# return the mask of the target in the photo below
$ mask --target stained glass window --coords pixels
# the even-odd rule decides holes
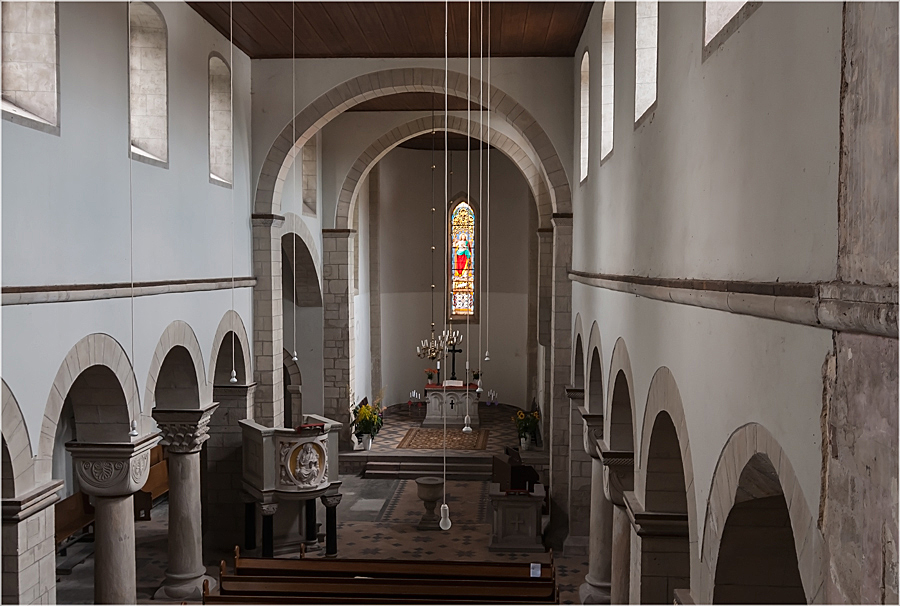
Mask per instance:
[[[473,316],[475,308],[474,270],[475,252],[475,221],[473,208],[466,202],[462,200],[451,211],[450,232],[451,249],[450,270],[450,303],[451,317],[468,316]]]

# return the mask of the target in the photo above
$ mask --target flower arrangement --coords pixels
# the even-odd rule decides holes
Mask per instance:
[[[480,369],[476,369],[472,371],[473,380],[477,382],[480,378],[482,373]]]
[[[512,418],[516,425],[518,436],[522,438],[533,435],[536,430],[537,430],[540,419],[540,414],[538,410],[529,413],[519,410]]]
[[[426,367],[425,372],[428,380],[431,385],[437,372],[437,369],[427,368]]]
[[[384,389],[382,389],[371,404],[368,402],[368,398],[364,398],[360,403],[351,410],[353,420],[351,423],[351,429],[356,436],[360,438],[364,435],[370,435],[374,437],[382,427],[384,423],[383,418],[383,410],[381,404],[383,400]]]

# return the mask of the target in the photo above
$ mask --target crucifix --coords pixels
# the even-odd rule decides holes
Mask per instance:
[[[462,353],[461,348],[456,348],[463,342],[463,335],[458,331],[454,331],[444,330],[442,336],[442,340],[445,346],[445,354],[449,352],[453,356],[452,360],[451,375],[450,380],[456,380],[455,368],[456,356],[457,353]]]
[[[456,354],[458,353],[462,353],[463,350],[460,348],[456,349],[456,344],[449,344],[448,347],[448,353],[452,354],[451,380],[456,380],[455,368]]]

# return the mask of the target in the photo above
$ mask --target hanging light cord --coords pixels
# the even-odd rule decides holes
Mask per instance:
[[[131,95],[129,90],[128,100],[129,118],[128,147],[129,185],[129,213],[130,251],[129,257],[131,290],[130,295],[130,318],[131,332],[130,355],[132,364],[134,364],[134,289],[134,262],[133,200],[132,161],[131,118],[132,113],[131,102]],[[131,2],[129,2],[127,11],[128,21],[128,66],[129,81],[131,74],[131,43],[132,39],[131,30]],[[139,435],[137,428],[137,412],[136,407],[138,403],[134,401],[131,410],[132,417],[129,435],[134,438]]]
[[[485,361],[490,361],[489,352],[490,329],[489,320],[490,292],[490,208],[491,186],[491,156],[489,147],[487,157],[487,183],[485,217],[486,222],[485,245],[486,260],[485,267],[485,316],[484,320],[485,326]],[[487,86],[488,104],[490,104],[491,87],[491,0],[488,0],[488,36],[487,53],[488,57],[487,80]],[[491,111],[488,105],[487,110],[487,128],[489,138],[491,130]]]
[[[230,25],[230,58],[229,63],[230,87],[230,111],[231,129],[232,169],[231,210],[231,310],[231,351],[232,365],[230,383],[237,383],[236,370],[236,348],[235,344],[236,338],[234,322],[235,310],[235,237],[234,233],[235,219],[234,188],[236,184],[234,165],[235,148],[234,119],[234,65],[233,52],[234,48],[233,39],[233,2],[229,1]]]
[[[467,170],[466,181],[466,195],[471,203],[471,75],[471,34],[472,30],[471,15],[471,0],[467,2],[468,8],[467,27],[468,31],[467,54],[467,135],[466,166]],[[469,425],[469,401],[470,343],[470,319],[472,314],[468,313],[466,317],[466,334],[465,339],[469,344],[466,348],[466,365],[465,388],[466,414],[464,432],[471,432]],[[474,313],[475,296],[474,287],[474,277],[473,275],[472,292],[472,312]],[[474,261],[470,258],[469,262],[474,272]],[[472,232],[474,236],[474,220],[473,216]],[[475,241],[470,244],[475,250]]]
[[[448,116],[448,93],[449,73],[448,50],[448,37],[449,7],[448,0],[445,0],[445,79],[444,87],[445,131],[445,147],[445,169],[444,173],[445,187],[445,210],[444,215],[447,219],[447,208],[449,196],[448,181],[448,132],[446,128]],[[443,402],[442,406],[443,418],[443,491],[442,518],[444,508],[447,507],[446,498],[446,441],[446,383],[443,385]],[[444,296],[444,305],[445,311],[444,315],[445,333],[447,335],[448,297]],[[445,258],[449,258],[449,229],[445,229]],[[444,367],[446,374],[447,346],[443,350]]]
[[[479,73],[479,131],[481,135],[479,142],[479,201],[484,203],[484,140],[485,135],[483,128],[484,124],[483,115],[484,98],[483,47],[484,38],[483,15],[483,0],[480,3],[479,28],[479,52],[480,56]],[[479,246],[479,254],[478,291],[479,297],[483,296],[482,284],[483,280],[483,261],[482,257],[483,247]],[[475,359],[480,360],[483,351],[482,344],[483,322],[479,321],[478,354]],[[483,212],[478,212],[479,224],[478,236],[483,243]]]
[[[434,332],[435,324],[434,315],[435,277],[434,263],[435,249],[435,215],[436,211],[435,198],[435,172],[436,168],[435,157],[435,124],[434,105],[432,102],[432,121],[431,154],[431,192],[432,196],[431,213],[431,334],[432,342],[434,339]]]

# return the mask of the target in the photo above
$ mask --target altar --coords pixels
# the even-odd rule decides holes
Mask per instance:
[[[469,426],[475,429],[479,428],[478,403],[481,395],[476,392],[478,385],[471,382],[468,386],[456,386],[452,387],[433,384],[425,386],[426,406],[426,415],[422,424],[422,428],[442,428],[444,424],[444,414],[446,408],[446,427],[464,427],[467,411],[470,418]]]

